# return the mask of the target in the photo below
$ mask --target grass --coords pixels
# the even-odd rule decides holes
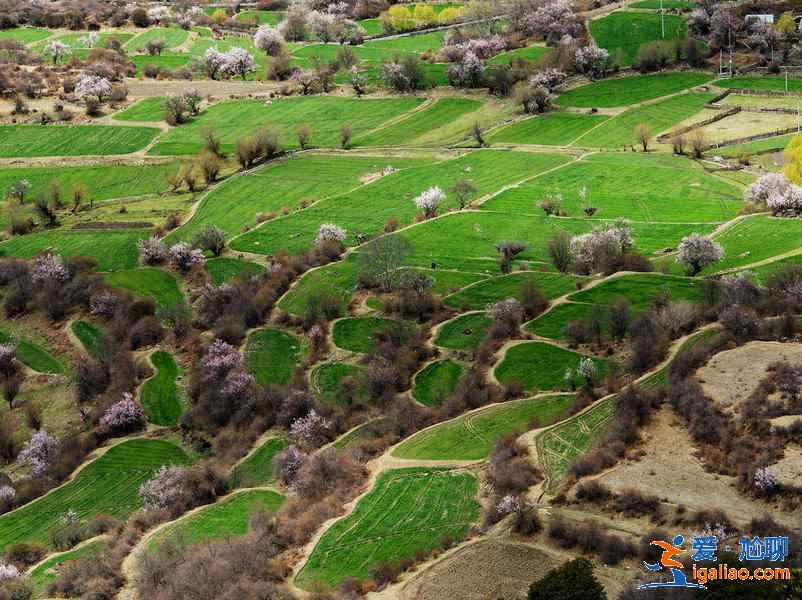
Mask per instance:
[[[206,271],[214,285],[220,286],[228,282],[240,279],[249,279],[264,272],[265,268],[260,264],[242,259],[222,257],[206,260],[205,267]]]
[[[720,148],[712,148],[707,152],[710,154],[722,156],[730,158],[738,157],[744,154],[759,154],[784,150],[790,142],[797,134],[793,134],[783,135],[736,145],[727,146]]]
[[[642,9],[671,9],[688,10],[693,8],[698,4],[693,0],[641,0],[629,5],[629,8]]]
[[[29,581],[34,592],[33,598],[43,598],[47,597],[46,591],[49,585],[56,581],[61,566],[84,557],[94,556],[101,553],[106,546],[106,542],[102,540],[95,540],[82,545],[79,547],[68,551],[59,553],[49,558],[41,563],[29,573]]]
[[[443,98],[436,101],[431,105],[414,112],[407,117],[389,126],[380,128],[355,141],[355,146],[370,146],[393,147],[408,145],[414,145],[416,139],[447,123],[452,122],[459,118],[480,108],[482,103],[478,101],[464,98]]]
[[[697,279],[651,273],[637,274],[625,275],[608,279],[593,287],[578,292],[568,297],[571,301],[591,304],[612,305],[617,299],[622,298],[626,299],[633,310],[642,311],[650,308],[654,298],[666,294],[674,301],[685,301],[696,302],[701,300],[703,282]]]
[[[174,48],[184,43],[188,37],[188,32],[180,27],[153,27],[147,29],[128,41],[125,45],[125,50],[129,53],[145,52],[147,44],[152,41],[161,40],[165,42],[165,49]]]
[[[338,300],[343,313],[346,312],[352,293],[356,286],[358,274],[358,266],[356,261],[350,257],[345,260],[306,272],[278,303],[280,309],[294,315],[304,315],[312,302],[322,296],[332,297]]]
[[[143,267],[112,272],[105,274],[105,280],[110,286],[133,293],[138,296],[151,298],[160,306],[165,307],[174,306],[185,301],[176,279],[170,272],[159,268]]]
[[[113,119],[119,121],[152,122],[158,122],[163,120],[165,115],[165,97],[156,96],[141,99],[124,110],[113,115]]]
[[[517,272],[509,275],[487,279],[467,287],[445,299],[445,304],[453,308],[458,308],[464,312],[470,310],[482,310],[495,302],[509,298],[519,298],[525,283],[533,282],[535,286],[545,297],[552,299],[562,296],[575,290],[577,283],[583,279],[558,273],[532,272]]]
[[[0,158],[20,158],[29,157],[113,155],[130,154],[142,149],[158,135],[159,129],[154,128],[107,125],[1,125],[0,130]]]
[[[691,93],[663,100],[657,103],[630,109],[608,120],[597,128],[589,132],[574,142],[575,146],[590,148],[615,148],[635,146],[637,142],[634,131],[636,126],[640,124],[646,124],[653,136],[668,130],[699,112],[714,96],[710,93]]]
[[[89,356],[96,358],[98,356],[103,335],[102,331],[96,325],[84,320],[76,320],[71,323],[70,327],[73,334],[78,340],[83,348]]]
[[[795,219],[772,218],[766,215],[758,215],[740,221],[715,238],[722,246],[726,254],[722,260],[704,270],[703,274],[744,266],[794,250],[799,247],[799,241],[802,237],[802,221]]]
[[[665,72],[647,75],[639,75],[606,79],[572,89],[561,94],[557,100],[558,105],[588,108],[607,108],[625,106],[651,100],[698,86],[710,81],[710,75],[700,72],[684,71],[682,72]]]
[[[500,65],[509,64],[516,60],[523,60],[536,63],[550,51],[546,46],[536,45],[528,46],[500,53],[487,61],[487,65]]]
[[[16,357],[22,364],[39,373],[56,374],[64,373],[64,367],[60,361],[52,354],[47,350],[38,344],[20,337],[17,335],[0,330],[0,344],[12,344],[16,346]]]
[[[324,403],[342,405],[366,402],[368,398],[367,390],[363,386],[359,386],[353,399],[344,397],[341,391],[341,383],[346,377],[358,378],[364,371],[363,367],[349,363],[339,362],[326,362],[316,367],[310,376],[313,385]]]
[[[561,423],[537,436],[535,443],[540,463],[547,478],[547,490],[553,491],[559,482],[565,475],[571,462],[590,448],[598,437],[615,412],[615,398],[609,398],[595,404],[592,408]]]
[[[0,41],[11,40],[22,42],[24,44],[28,44],[43,40],[49,37],[53,34],[50,30],[32,27],[14,27],[16,28],[5,29],[0,31]]]
[[[495,376],[501,383],[508,384],[514,382],[521,384],[527,391],[538,390],[556,390],[563,389],[566,385],[564,375],[568,369],[575,370],[586,356],[545,342],[524,342],[508,348],[503,359],[495,369]],[[593,359],[599,376],[603,376],[606,371],[606,362],[601,359]]]
[[[91,201],[99,201],[123,197],[140,196],[162,192],[169,189],[164,177],[176,168],[174,163],[161,164],[125,165],[82,166],[76,167],[39,167],[3,168],[0,172],[0,197],[5,197],[9,188],[22,179],[26,179],[32,184],[26,195],[26,203],[30,203],[41,191],[45,191],[53,181],[60,185],[65,202],[70,203],[72,199],[72,192],[76,185],[85,187],[84,206]]]
[[[461,316],[447,322],[442,326],[435,340],[435,345],[446,348],[458,350],[471,350],[477,348],[486,336],[491,324],[491,319],[483,313],[476,313]]]
[[[745,89],[775,91],[786,91],[786,80],[784,75],[773,76],[769,75],[764,76],[738,76],[727,79],[716,80],[714,84],[719,87],[733,89]],[[802,91],[802,78],[788,76],[788,91],[793,92],[798,92]]]
[[[163,52],[162,54],[153,56],[145,54],[131,56],[129,59],[133,62],[137,69],[136,75],[143,78],[145,67],[149,65],[157,67],[162,70],[174,70],[189,67],[192,57],[189,53],[179,53]]]
[[[160,426],[176,426],[183,412],[183,408],[177,383],[177,379],[180,371],[172,355],[164,351],[157,351],[150,355],[150,360],[156,370],[155,374],[142,385],[140,396],[140,403],[150,423]]]
[[[247,368],[261,385],[276,384],[286,385],[291,380],[293,372],[301,357],[306,351],[305,344],[295,335],[278,329],[264,328],[252,332],[248,336],[245,349],[245,357]]]
[[[438,406],[455,391],[458,381],[464,370],[462,365],[449,359],[432,362],[416,374],[412,394],[417,401],[428,406]]]
[[[800,254],[775,261],[758,267],[750,268],[749,271],[753,273],[762,284],[766,284],[772,274],[781,269],[789,267],[797,267],[802,266],[802,254]]]
[[[218,103],[208,108],[190,122],[167,132],[151,150],[149,154],[162,155],[178,155],[197,154],[202,148],[201,131],[207,127],[213,128],[220,138],[222,151],[233,152],[236,141],[267,125],[276,126],[281,132],[281,146],[286,149],[298,147],[293,131],[300,124],[309,124],[313,132],[310,144],[319,147],[338,147],[340,130],[344,124],[352,124],[354,139],[359,136],[419,105],[423,100],[415,98],[387,98],[371,100],[328,96],[312,96],[273,100],[271,104],[255,100],[243,100]]]
[[[434,281],[431,289],[432,293],[443,295],[451,294],[469,285],[485,279],[485,275],[456,271],[424,269],[417,269],[417,271],[422,273],[429,277]]]
[[[357,155],[335,156],[316,154],[306,154],[301,156],[273,163],[242,176],[233,177],[216,187],[204,197],[198,209],[191,219],[177,230],[172,237],[190,239],[207,224],[212,224],[221,229],[230,237],[242,232],[244,227],[254,227],[257,223],[257,214],[281,214],[285,207],[287,211],[297,209],[302,202],[309,204],[323,198],[336,196],[359,186],[361,178],[372,173],[380,173],[387,165],[396,168],[426,164],[416,159],[367,157]]]
[[[187,545],[212,540],[234,538],[248,533],[251,514],[257,511],[275,512],[284,501],[284,497],[277,492],[269,490],[249,490],[233,494],[217,502],[187,516],[160,530],[149,542],[149,547],[152,548],[170,539]]]
[[[339,319],[334,323],[332,335],[333,343],[339,348],[353,352],[366,353],[373,351],[377,345],[375,337],[377,333],[395,331],[403,337],[411,336],[415,328],[412,323],[377,317],[354,317]]]
[[[350,576],[366,580],[374,568],[385,563],[413,557],[420,553],[427,554],[439,546],[440,539],[445,535],[456,541],[463,539],[471,526],[479,517],[480,507],[476,500],[478,481],[473,473],[468,472],[416,468],[386,471],[379,475],[373,489],[360,500],[352,513],[337,522],[324,533],[295,579],[296,586],[307,588],[315,582],[322,582],[333,588]]]
[[[564,418],[574,400],[574,395],[562,394],[506,402],[446,421],[417,433],[400,444],[392,452],[393,457],[415,460],[482,460],[488,457],[496,441],[503,436],[513,432],[520,432],[531,429],[536,420],[538,426],[544,426]]]
[[[564,332],[565,328],[570,322],[575,321],[583,320],[588,317],[595,311],[601,309],[597,305],[568,302],[554,306],[551,310],[535,319],[525,326],[528,330],[542,337],[552,339],[563,340],[568,339]]]
[[[48,494],[0,517],[0,551],[10,544],[22,541],[29,541],[49,544],[50,535],[63,526],[62,516],[69,510],[75,511],[81,520],[88,520],[100,514],[109,515],[123,520],[142,506],[138,491],[140,485],[149,479],[163,465],[184,465],[190,462],[189,457],[179,446],[164,440],[133,439],[123,442],[108,449],[101,457],[89,462],[72,480]]]
[[[242,22],[256,21],[259,25],[266,24],[276,26],[285,18],[286,13],[282,11],[254,10],[245,10],[238,13],[235,17],[237,21]]]
[[[603,115],[589,115],[565,112],[553,112],[520,120],[496,130],[490,134],[489,141],[495,144],[513,144],[536,145],[565,146],[569,144],[592,128],[606,121],[610,117]]]
[[[688,29],[686,21],[681,17],[674,15],[661,15],[653,13],[618,11],[601,18],[591,20],[589,24],[591,33],[598,46],[608,50],[611,57],[615,56],[619,49],[623,50],[626,65],[632,64],[641,45],[655,41],[669,41],[681,39],[687,36]],[[661,35],[663,23],[665,27],[665,36]]]
[[[289,446],[288,440],[278,437],[271,437],[262,444],[235,467],[231,474],[230,483],[231,487],[247,488],[267,485],[274,481],[272,463],[274,456]]]
[[[320,224],[333,222],[347,230],[346,245],[356,245],[356,234],[361,233],[369,235],[383,230],[387,221],[394,218],[401,224],[412,223],[417,211],[413,199],[431,186],[437,185],[446,191],[461,179],[470,178],[478,190],[475,197],[480,197],[522,179],[564,163],[567,157],[535,153],[483,150],[469,153],[461,157],[430,165],[406,169],[386,176],[368,186],[364,186],[346,195],[321,201],[305,210],[268,222],[231,242],[233,250],[269,254],[282,249],[294,253],[312,246]],[[457,205],[451,194],[441,208],[441,212]],[[430,268],[432,260],[418,265]],[[473,269],[458,269],[469,272]],[[418,230],[422,225],[409,231]]]

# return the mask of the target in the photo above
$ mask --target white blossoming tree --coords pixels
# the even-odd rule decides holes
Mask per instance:
[[[58,40],[53,40],[46,44],[43,50],[44,54],[52,57],[53,63],[55,66],[61,59],[61,58],[71,53],[72,51],[71,47],[65,43]]]
[[[437,215],[437,210],[441,203],[445,201],[446,196],[440,187],[435,186],[430,188],[422,193],[413,200],[418,210],[422,212],[425,218],[432,218]]]
[[[678,249],[677,262],[687,267],[692,276],[697,274],[706,267],[722,259],[726,255],[720,244],[697,233],[694,233],[683,238],[680,243]]]

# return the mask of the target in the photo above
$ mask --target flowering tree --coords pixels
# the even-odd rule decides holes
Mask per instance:
[[[308,459],[307,455],[295,445],[291,445],[285,450],[275,456],[273,462],[273,467],[277,477],[285,484],[291,484],[295,479],[300,469]]]
[[[532,77],[530,81],[531,85],[536,86],[541,86],[550,91],[554,90],[558,87],[565,81],[567,77],[566,73],[560,70],[552,68],[548,68],[537,72]]]
[[[147,9],[147,15],[152,22],[159,24],[166,22],[170,18],[171,14],[170,9],[165,6],[159,6],[154,6]]]
[[[134,429],[144,424],[145,420],[145,415],[139,404],[134,400],[133,395],[129,392],[125,392],[121,400],[109,407],[100,419],[100,425],[108,430],[121,431],[126,431]]]
[[[32,279],[35,284],[46,286],[50,285],[61,284],[69,279],[69,273],[60,256],[48,253],[39,256],[35,259],[31,274]]]
[[[489,307],[489,313],[493,321],[493,327],[499,336],[509,337],[514,335],[517,331],[523,319],[524,311],[520,302],[514,298],[509,298],[497,302]]]
[[[166,261],[168,252],[164,243],[158,238],[153,236],[147,239],[140,240],[137,244],[139,251],[139,259],[141,264],[146,265],[155,265],[164,263]]]
[[[678,249],[677,262],[684,265],[690,269],[692,275],[698,274],[703,268],[720,260],[724,257],[725,253],[721,245],[714,241],[704,237],[697,233],[693,233],[683,238],[680,243]]]
[[[245,371],[239,370],[229,372],[225,380],[222,390],[223,394],[230,397],[239,398],[247,396],[255,383],[254,377]]]
[[[297,419],[291,424],[290,431],[291,435],[298,443],[314,447],[318,447],[324,444],[330,437],[332,430],[332,422],[328,419],[320,415],[313,409],[304,417]]]
[[[342,243],[346,236],[346,230],[332,223],[325,223],[320,225],[318,233],[315,239],[315,243],[318,244],[322,242],[331,241]]]
[[[533,35],[543,38],[548,42],[555,43],[567,35],[575,37],[581,31],[582,25],[568,0],[555,0],[542,6],[521,19],[521,25],[527,35]]]
[[[243,361],[242,356],[237,349],[220,339],[216,339],[207,349],[200,363],[204,373],[207,379],[220,381],[225,378],[228,373],[233,370],[241,369],[243,365]]]
[[[120,299],[117,295],[112,293],[107,290],[104,290],[90,298],[90,313],[94,315],[101,316],[109,318],[113,316],[116,309],[119,304]]]
[[[284,39],[278,29],[266,24],[260,26],[254,35],[253,41],[256,47],[264,51],[270,56],[278,56],[282,51],[284,44]]]
[[[233,47],[228,52],[223,55],[223,63],[220,70],[221,74],[232,77],[239,76],[244,80],[249,73],[256,71],[256,63],[252,54],[243,48],[237,47]]]
[[[335,16],[328,12],[313,10],[308,13],[307,18],[308,27],[313,36],[324,42],[329,42],[334,36],[335,20]]]
[[[207,76],[212,79],[217,79],[222,73],[223,67],[226,62],[226,58],[224,54],[219,51],[215,48],[208,48],[200,59],[198,64]]]
[[[587,74],[591,74],[594,78],[600,77],[604,75],[609,57],[609,52],[605,49],[600,48],[593,44],[581,48],[576,51],[575,56],[576,67],[579,72]]]
[[[357,65],[353,65],[350,70],[351,84],[354,91],[360,97],[366,93],[368,84],[368,78],[366,74],[361,71]]]
[[[519,499],[515,496],[511,494],[507,494],[496,504],[496,510],[499,515],[506,515],[518,512],[521,510],[521,504]]]
[[[144,509],[148,511],[168,509],[183,493],[186,470],[182,467],[162,465],[152,478],[141,485],[139,489],[139,494]]]
[[[17,349],[15,345],[6,343],[7,344],[0,344],[0,375],[7,377],[13,375],[18,369],[18,364],[16,358]]]
[[[479,87],[483,84],[485,67],[481,59],[475,53],[468,51],[464,55],[461,62],[450,66],[448,70],[448,75],[449,81],[453,86],[466,87]]]
[[[53,40],[44,46],[43,53],[52,57],[54,66],[63,56],[71,53],[72,51],[71,47],[65,43],[58,40]]]
[[[31,469],[34,475],[39,475],[43,473],[51,463],[58,453],[60,445],[57,439],[49,435],[45,429],[40,429],[25,443],[17,458],[18,463],[23,464],[27,464]]]
[[[592,385],[597,375],[597,368],[595,362],[591,358],[587,357],[581,360],[577,368],[577,373],[584,378],[588,385]]]
[[[97,31],[90,31],[87,35],[80,38],[80,42],[87,48],[94,48],[97,44],[99,35]]]
[[[422,211],[426,219],[436,216],[437,210],[440,204],[446,199],[446,195],[439,187],[435,186],[430,188],[422,193],[413,200],[418,210]]]
[[[770,172],[764,174],[747,188],[747,197],[753,202],[759,204],[767,204],[772,197],[777,196],[783,196],[790,191],[791,184],[785,176],[779,173]]]
[[[7,191],[6,194],[9,199],[17,200],[21,204],[23,203],[25,194],[31,187],[31,182],[27,179],[24,178],[17,181],[10,186]]]
[[[82,73],[79,78],[74,91],[80,96],[84,98],[88,97],[92,97],[96,98],[100,101],[111,93],[112,86],[111,82],[108,78],[87,73]]]
[[[705,9],[700,7],[693,10],[688,18],[688,24],[690,29],[695,33],[701,35],[707,34],[709,32],[711,19],[709,14]]]
[[[19,578],[21,574],[17,567],[11,564],[4,564],[0,563],[0,582],[8,581],[13,580]]]
[[[12,486],[8,485],[0,486],[0,502],[11,502],[16,496],[16,490]]]
[[[188,272],[194,265],[202,265],[206,262],[202,251],[198,249],[192,249],[190,245],[184,242],[179,242],[169,248],[168,256],[169,264],[183,272]]]
[[[773,491],[779,486],[779,480],[775,473],[768,467],[757,468],[755,472],[753,481],[755,488],[761,492],[766,493]]]
[[[407,91],[410,87],[410,82],[402,66],[399,62],[392,61],[383,64],[381,72],[381,79],[395,90],[400,91]]]
[[[570,251],[574,266],[580,273],[589,274],[596,272],[605,266],[605,262],[609,259],[620,256],[625,253],[631,248],[633,243],[631,226],[627,220],[620,220],[615,223],[597,227],[592,232],[572,237],[570,244]]]
[[[795,185],[791,185],[783,190],[777,190],[768,197],[766,204],[775,216],[796,217],[802,215],[802,187]]]

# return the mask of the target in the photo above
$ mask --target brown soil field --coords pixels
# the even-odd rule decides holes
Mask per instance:
[[[754,341],[734,349],[722,352],[714,356],[705,366],[698,370],[696,376],[706,394],[715,400],[725,409],[733,410],[753,392],[760,380],[764,378],[769,365],[780,360],[785,360],[793,364],[802,362],[802,344],[759,341]]]

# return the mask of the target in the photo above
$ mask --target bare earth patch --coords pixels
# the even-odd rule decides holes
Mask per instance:
[[[694,454],[694,445],[685,427],[669,408],[663,408],[655,417],[650,425],[643,430],[644,443],[642,447],[644,454],[641,458],[621,464],[599,478],[600,482],[617,492],[630,488],[634,488],[675,504],[682,504],[692,509],[717,508],[722,510],[735,520],[744,522],[768,512],[779,522],[791,525],[798,522],[799,516],[781,512],[775,507],[743,496],[735,487],[735,478],[706,472],[701,461]]]
[[[792,364],[802,363],[802,344],[758,341],[754,341],[734,349],[722,352],[714,356],[696,375],[706,395],[714,399],[725,409],[734,410],[755,390],[760,380],[764,378],[769,365],[780,360],[785,360]]]

